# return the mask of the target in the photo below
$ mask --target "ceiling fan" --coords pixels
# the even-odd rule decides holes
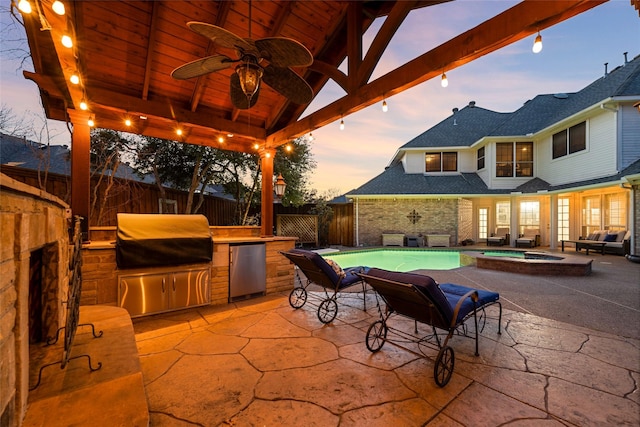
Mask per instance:
[[[305,46],[295,40],[283,37],[273,37],[251,40],[251,6],[249,12],[249,38],[242,38],[225,29],[211,24],[193,21],[186,23],[188,27],[195,32],[208,38],[219,47],[235,49],[238,59],[234,59],[222,54],[217,54],[186,63],[172,71],[171,76],[176,79],[182,80],[200,76],[229,68],[237,64],[230,80],[230,94],[233,105],[239,109],[249,109],[257,102],[261,81],[296,104],[308,104],[313,98],[313,91],[306,81],[293,71],[290,67],[305,67],[312,64],[313,56]]]

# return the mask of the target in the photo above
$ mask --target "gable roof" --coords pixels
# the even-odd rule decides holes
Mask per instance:
[[[538,132],[575,114],[589,107],[616,97],[640,97],[640,54],[631,61],[618,67],[576,93],[542,94],[527,102],[516,111],[509,113],[500,113],[479,107],[472,101],[461,110],[454,109],[453,114],[400,147],[399,151],[410,148],[469,147],[485,136],[524,136]]]

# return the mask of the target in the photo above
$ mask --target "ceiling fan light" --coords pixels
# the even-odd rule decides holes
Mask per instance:
[[[239,78],[241,87],[245,95],[250,98],[255,94],[258,89],[263,73],[263,71],[261,67],[254,63],[247,61],[238,66],[235,70]]]
[[[57,14],[61,16],[65,14],[65,7],[63,2],[59,0],[57,0],[53,2],[52,6],[52,10]]]
[[[27,0],[20,0],[18,4],[18,9],[22,12],[26,14],[30,14],[32,10],[32,8],[30,2]]]

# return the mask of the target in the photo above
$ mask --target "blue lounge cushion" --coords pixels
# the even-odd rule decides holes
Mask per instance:
[[[605,236],[603,241],[606,242],[615,242],[617,238],[618,234],[617,233],[615,234],[608,234]]]
[[[367,274],[371,268],[364,266],[357,266],[355,267],[349,267],[344,269],[345,275],[340,284],[340,289],[350,286],[353,284],[362,280],[356,273],[360,273]]]
[[[446,297],[451,307],[455,308],[460,298],[470,291],[475,290],[478,294],[478,301],[476,305],[478,307],[498,301],[499,297],[499,293],[495,292],[466,287],[461,285],[446,283],[444,284],[440,284],[440,288]],[[456,323],[463,321],[461,320],[474,310],[474,304],[471,298],[466,298],[463,302],[457,316]]]

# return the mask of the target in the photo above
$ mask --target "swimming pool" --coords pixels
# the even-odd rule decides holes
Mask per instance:
[[[401,249],[378,249],[374,250],[351,251],[322,254],[324,258],[331,259],[338,263],[343,268],[358,266],[363,266],[374,267],[394,271],[406,272],[419,269],[444,270],[448,270],[460,267],[460,253],[455,251],[414,250]]]

